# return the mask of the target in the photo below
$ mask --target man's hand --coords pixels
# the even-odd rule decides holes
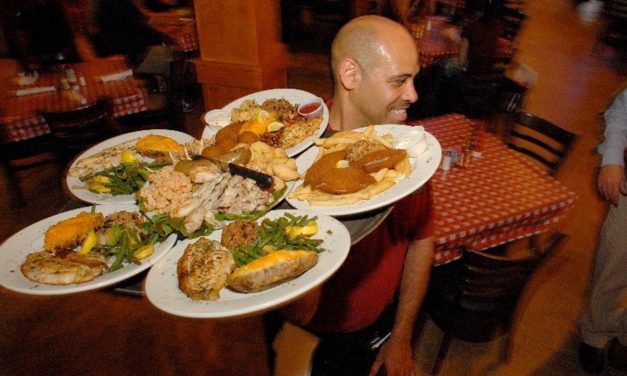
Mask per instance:
[[[369,376],[375,376],[382,366],[384,367],[386,376],[415,376],[415,365],[411,345],[409,341],[395,338],[392,334],[389,340],[385,342],[378,353],[375,361],[370,371]]]
[[[608,165],[601,167],[598,178],[598,189],[604,199],[617,206],[620,194],[627,195],[627,188],[625,185],[625,176],[624,167],[620,165]]]

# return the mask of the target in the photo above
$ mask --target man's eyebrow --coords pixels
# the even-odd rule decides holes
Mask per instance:
[[[411,78],[412,76],[412,75],[408,73],[403,73],[405,74],[401,74],[390,77],[389,80],[390,81],[405,80],[403,79]]]

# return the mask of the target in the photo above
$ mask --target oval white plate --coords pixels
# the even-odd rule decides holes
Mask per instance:
[[[111,138],[95,145],[82,153],[71,162],[70,167],[73,167],[79,160],[95,154],[105,149],[134,139],[138,139],[148,135],[153,134],[169,137],[182,144],[192,141],[194,138],[187,134],[179,131],[164,129],[154,129],[152,130],[145,130],[127,133]],[[95,204],[135,204],[135,195],[116,195],[95,193],[88,190],[85,183],[74,177],[69,176],[66,170],[66,175],[64,183],[68,192],[76,198],[84,202]]]
[[[323,239],[322,247],[327,250],[320,253],[318,262],[314,267],[295,279],[261,292],[255,293],[238,293],[225,288],[221,290],[219,299],[215,301],[194,301],[183,293],[178,287],[177,262],[183,254],[186,247],[198,239],[185,240],[178,243],[170,253],[149,271],[145,284],[145,292],[148,299],[158,308],[166,312],[180,316],[196,318],[217,318],[232,317],[264,311],[288,303],[324,282],[341,266],[348,254],[350,247],[350,236],[345,226],[337,220],[331,217],[310,212],[295,210],[275,210],[266,214],[260,221],[264,218],[276,219],[288,212],[295,215],[302,215],[317,216],[319,232],[313,238]],[[221,231],[216,231],[207,238],[220,241]]]
[[[294,105],[313,101],[320,98],[306,91],[295,89],[272,89],[254,93],[235,100],[221,109],[230,114],[233,109],[239,107],[246,100],[254,99],[258,104],[262,104],[266,99],[285,99]],[[290,157],[298,155],[312,145],[315,139],[320,137],[324,132],[328,124],[329,118],[329,110],[322,99],[323,113],[323,117],[318,129],[314,134],[293,147],[286,149],[286,154]],[[206,126],[203,131],[202,138],[211,139],[215,136],[217,127],[213,126]],[[207,113],[207,116],[214,113],[215,110]]]
[[[366,212],[392,204],[410,194],[427,182],[436,171],[439,165],[442,153],[440,144],[434,136],[425,131],[428,148],[416,158],[410,158],[413,170],[409,176],[397,182],[394,186],[370,199],[347,205],[325,206],[312,206],[307,202],[287,197],[287,203],[298,209],[312,211],[333,216],[346,216]],[[307,170],[313,163],[317,157],[319,148],[314,146],[298,157],[296,161],[299,173],[304,177]],[[411,131],[414,127],[403,125],[388,124],[374,126],[378,135],[390,134],[395,138]],[[303,183],[301,178],[294,189]]]
[[[34,282],[24,277],[20,270],[20,266],[25,260],[27,255],[43,249],[44,236],[48,228],[62,220],[70,218],[81,212],[91,212],[91,206],[61,213],[42,220],[23,229],[6,240],[0,247],[0,285],[10,290],[31,295],[58,295],[74,293],[103,288],[127,279],[147,269],[166,255],[176,242],[176,235],[172,234],[163,242],[155,244],[154,253],[139,264],[130,264],[111,273],[104,274],[91,281],[82,284],[60,285],[47,285]],[[100,205],[95,208],[96,212],[106,215],[119,211],[128,211],[139,212],[139,208],[135,205],[121,205]]]

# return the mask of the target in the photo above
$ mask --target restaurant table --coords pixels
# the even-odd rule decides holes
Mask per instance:
[[[421,68],[426,68],[432,66],[449,59],[459,57],[461,50],[461,45],[444,34],[445,29],[457,29],[449,24],[447,18],[439,16],[431,16],[416,21],[410,24],[409,29],[415,41],[419,56],[419,61]]]
[[[147,17],[147,23],[152,27],[166,36],[170,45],[175,52],[189,53],[198,50],[199,46],[195,21],[191,9],[184,8],[161,12],[154,12],[146,9],[142,9],[142,13]]]
[[[128,71],[130,68],[126,60],[119,55],[90,61],[73,64],[67,64],[65,68],[72,68],[77,79],[76,83],[71,85],[77,86],[77,93],[84,98],[83,102],[72,94],[73,90],[61,90],[60,85],[60,74],[54,70],[46,72],[38,72],[38,78],[33,84],[26,86],[20,86],[15,83],[8,84],[8,90],[0,100],[0,122],[2,142],[15,142],[50,133],[50,128],[43,118],[36,112],[41,111],[59,112],[73,109],[105,97],[111,100],[113,116],[118,117],[147,110],[147,103],[148,93],[143,81],[132,76],[122,79],[105,82],[101,81],[102,76]],[[55,87],[55,91],[20,96],[16,96],[16,91],[35,87]],[[79,81],[85,81],[83,86]]]
[[[481,157],[473,157],[468,167],[453,166],[449,171],[438,170],[431,179],[435,212],[435,265],[441,265],[461,258],[463,245],[479,251],[546,231],[562,219],[575,202],[576,196],[571,190],[523,155],[514,151],[493,135],[485,133]],[[461,115],[452,114],[411,123],[422,126],[437,138],[443,149],[462,145],[468,140],[473,128],[473,121]]]
[[[426,68],[432,66],[449,59],[459,57],[461,49],[460,44],[457,43],[446,37],[441,37],[439,38],[422,38],[416,40],[416,47],[417,45],[419,55],[421,68]]]

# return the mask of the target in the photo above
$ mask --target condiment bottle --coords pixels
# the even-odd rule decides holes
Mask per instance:
[[[485,140],[485,124],[482,122],[478,122],[474,124],[473,132],[473,136],[474,142],[472,148],[473,149],[472,153],[474,157],[480,157],[483,151]]]
[[[76,74],[72,68],[67,68],[65,71],[65,72],[68,82],[73,84],[73,83],[77,82]]]
[[[443,157],[442,162],[442,169],[443,171],[447,171],[450,169],[452,156],[451,155],[451,151],[447,150],[446,150]]]
[[[461,163],[459,164],[463,167],[468,167],[470,164],[470,160],[472,156],[472,151],[470,142],[469,140],[462,148]]]

